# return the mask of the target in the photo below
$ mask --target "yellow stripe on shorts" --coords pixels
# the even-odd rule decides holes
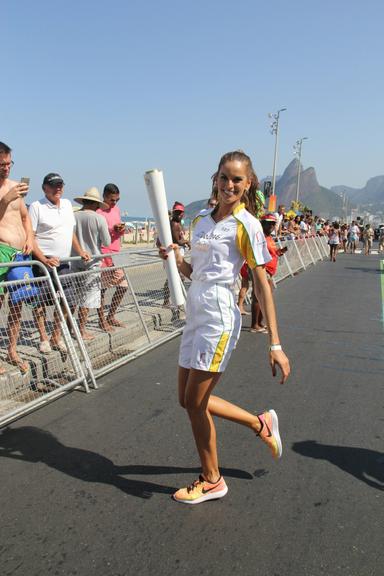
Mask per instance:
[[[220,364],[222,360],[227,344],[231,332],[224,332],[221,336],[215,351],[209,370],[211,372],[218,372]]]

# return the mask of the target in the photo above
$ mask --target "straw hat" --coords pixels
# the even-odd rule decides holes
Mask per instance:
[[[85,192],[84,196],[74,198],[74,201],[79,203],[80,204],[84,204],[84,200],[86,200],[99,203],[101,208],[108,208],[108,206],[101,198],[99,190],[95,187],[91,187]]]

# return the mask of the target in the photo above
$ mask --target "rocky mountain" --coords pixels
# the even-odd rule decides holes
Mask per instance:
[[[365,187],[361,189],[344,186],[335,186],[330,189],[323,187],[318,182],[315,169],[311,167],[305,169],[301,168],[299,200],[312,209],[314,214],[327,218],[332,218],[336,216],[345,216],[342,195],[345,193],[349,199],[349,209],[358,205],[363,206],[369,204],[384,208],[384,175],[371,178],[367,183]],[[298,161],[295,157],[289,164],[282,175],[276,180],[276,192],[279,204],[284,204],[288,209],[292,201],[296,199]],[[191,218],[202,209],[206,207],[207,199],[190,203],[186,208],[186,217]],[[261,188],[263,188],[263,183],[266,179],[271,180],[271,176],[261,181]]]
[[[331,187],[331,190],[338,194],[345,194],[352,202],[363,206],[369,204],[375,204],[380,205],[384,203],[384,175],[380,175],[369,179],[363,188],[354,188],[340,185]]]
[[[312,167],[305,169],[301,166],[299,196],[299,200],[313,210],[313,213],[327,218],[335,216],[341,216],[343,211],[342,199],[334,192],[320,185],[318,182],[315,169]],[[295,157],[287,167],[282,175],[278,180],[276,184],[276,192],[279,204],[284,204],[289,207],[292,201],[296,199],[297,174],[298,168],[298,161]]]

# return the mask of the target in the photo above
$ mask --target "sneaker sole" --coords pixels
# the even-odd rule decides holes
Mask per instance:
[[[282,443],[281,438],[279,432],[278,418],[276,412],[272,409],[271,409],[267,412],[269,412],[272,418],[272,433],[274,437],[276,440],[278,452],[277,453],[277,454],[273,456],[277,459],[281,458],[282,454]]]
[[[172,498],[177,502],[178,502],[191,505],[197,504],[210,500],[219,499],[223,497],[227,494],[228,490],[227,486],[221,490],[213,493],[209,493],[205,495],[202,495],[201,497],[194,500],[186,500],[175,498],[173,495]]]

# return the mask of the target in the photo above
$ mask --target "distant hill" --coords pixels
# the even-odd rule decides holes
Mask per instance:
[[[191,220],[203,209],[207,208],[207,202],[209,198],[207,197],[206,199],[195,201],[185,206],[185,216],[187,220]]]
[[[353,202],[360,205],[375,204],[380,205],[384,204],[384,175],[380,175],[369,179],[363,188],[356,188],[340,185],[331,187],[331,190],[338,194],[342,194],[345,193],[348,198]]]
[[[315,168],[311,167],[304,169],[302,166],[300,180],[299,200],[312,209],[314,214],[327,218],[332,218],[336,216],[344,216],[342,194],[345,193],[349,199],[349,207],[369,205],[373,204],[379,208],[384,206],[384,175],[371,178],[367,183],[365,187],[361,189],[338,185],[329,189],[320,185],[317,179]],[[298,161],[295,157],[288,165],[282,175],[276,179],[276,192],[279,204],[284,204],[288,209],[292,201],[296,199],[296,192]],[[191,203],[186,206],[186,218],[193,218],[201,209],[206,208],[208,198]],[[269,177],[262,180],[261,184],[267,179],[273,179]]]
[[[320,185],[318,182],[315,169],[312,167],[305,169],[301,168],[299,195],[299,200],[312,209],[315,214],[328,218],[342,215],[343,208],[342,205],[342,199],[334,192]],[[278,203],[283,204],[289,207],[292,201],[296,199],[297,174],[298,168],[298,161],[295,157],[287,167],[282,175],[278,180],[276,184],[276,193],[278,197]]]

